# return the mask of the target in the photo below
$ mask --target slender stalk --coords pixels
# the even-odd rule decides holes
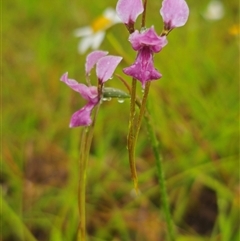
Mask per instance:
[[[80,154],[79,173],[79,177],[78,196],[78,200],[79,214],[80,222],[78,232],[78,241],[85,241],[86,239],[86,224],[85,205],[85,201],[86,177],[85,162],[86,164],[86,154],[85,150],[87,138],[87,128],[84,128],[82,131],[81,139]]]
[[[135,156],[136,144],[142,121],[144,114],[148,95],[150,86],[150,82],[147,82],[143,97],[142,102],[140,106],[140,111],[136,125],[135,124],[135,115],[131,115],[130,118],[130,125],[129,130],[128,143],[129,159],[132,176],[134,182],[134,186],[137,193],[138,193],[138,182],[136,169]],[[131,96],[131,106],[130,113],[135,113],[135,107],[134,107],[134,110],[132,110],[133,106],[132,105],[134,98],[135,100],[134,105],[135,106],[136,100],[136,90],[134,96]],[[133,90],[132,88],[132,92],[133,94]],[[134,85],[133,86],[135,89]]]
[[[137,194],[138,192],[138,180],[136,168],[135,159],[135,150],[134,146],[135,138],[135,120],[136,112],[135,108],[136,96],[136,79],[133,78],[132,81],[131,95],[130,106],[130,111],[129,126],[129,130],[127,142],[128,147],[129,161],[131,172],[132,177],[134,185],[134,187],[136,191]]]
[[[151,83],[149,80],[146,84],[144,91],[144,93],[142,101],[140,108],[140,112],[138,118],[136,129],[135,137],[135,141],[137,141],[138,136],[140,129],[143,117],[144,117],[146,107],[147,99]]]
[[[144,1],[143,5],[144,9],[142,16],[142,22],[141,27],[144,27],[145,26],[146,18],[146,14],[147,0],[144,0]]]
[[[159,143],[156,137],[153,126],[153,125],[150,118],[149,112],[148,108],[144,115],[144,120],[145,118],[147,128],[151,142],[152,147],[155,158],[156,159],[157,171],[159,182],[160,191],[162,199],[161,201],[163,208],[164,213],[166,220],[168,232],[168,240],[170,241],[174,241],[176,240],[175,236],[175,232],[173,226],[172,218],[171,216],[166,186],[164,173],[163,168],[163,159],[160,153],[160,148]],[[136,104],[141,110],[142,105],[140,100],[138,97],[136,100]]]
[[[117,76],[119,79],[124,85],[127,89],[130,96],[131,94],[131,87],[129,85],[120,75],[116,74],[114,75]]]
[[[87,240],[86,233],[86,190],[87,170],[87,166],[89,157],[90,149],[92,141],[95,123],[96,123],[96,117],[100,106],[100,102],[96,108],[95,112],[94,113],[92,125],[83,129],[81,138],[80,155],[79,179],[78,201],[79,211],[80,222],[78,232],[78,241],[85,241]]]
[[[136,142],[135,133],[135,119],[136,113],[135,109],[136,97],[136,83],[137,85],[136,79],[133,78],[132,81],[132,88],[130,88],[130,87],[121,76],[117,75],[116,75],[123,83],[126,87],[127,88],[130,95],[131,95],[130,104],[130,109],[129,126],[129,130],[127,140],[128,151],[129,157],[129,161],[132,178],[134,183],[134,187],[136,191],[137,195],[139,191],[138,188],[138,180],[136,168],[135,159],[135,145],[134,143]]]
[[[168,240],[171,241],[175,241],[176,239],[175,235],[175,231],[174,229],[171,215],[170,210],[168,198],[166,186],[164,173],[163,168],[163,159],[159,151],[160,149],[159,143],[157,139],[154,131],[153,124],[151,123],[149,115],[145,115],[145,118],[150,139],[154,154],[156,160],[157,172],[159,181],[159,185],[161,196],[161,200],[166,220],[168,233]]]

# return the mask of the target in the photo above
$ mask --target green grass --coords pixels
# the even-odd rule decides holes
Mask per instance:
[[[70,77],[84,83],[84,65],[86,55],[78,55],[77,50],[78,39],[73,36],[74,29],[88,24],[108,6],[115,7],[116,1],[96,1],[90,4],[86,1],[50,1],[10,0],[2,3],[2,100],[3,104],[2,127],[2,173],[1,177],[2,199],[1,203],[2,237],[3,241],[32,241],[36,240],[65,241],[75,240],[78,223],[77,190],[78,172],[78,154],[81,128],[69,129],[68,125],[72,113],[81,107],[85,102],[76,94],[59,81],[60,76],[68,70]],[[232,1],[224,1],[225,15],[223,19],[213,22],[206,21],[201,15],[209,1],[189,1],[190,15],[187,25],[170,33],[167,46],[155,58],[155,66],[163,75],[162,79],[152,83],[149,98],[149,106],[154,123],[156,133],[161,145],[167,186],[172,213],[178,235],[177,241],[234,241],[239,239],[239,87],[239,36],[230,34],[230,30],[238,21],[237,4]],[[87,217],[89,241],[156,241],[165,240],[166,226],[161,208],[155,161],[145,125],[141,129],[137,146],[137,164],[140,188],[142,195],[137,199],[132,196],[133,188],[127,156],[126,141],[128,123],[129,101],[120,104],[115,100],[102,104],[98,117],[89,161],[87,195]],[[115,55],[123,54],[125,58],[116,71],[130,83],[130,78],[124,76],[121,70],[134,60],[136,54],[127,40],[128,35],[123,25],[119,24],[110,29],[101,48]],[[149,9],[147,17],[147,26],[155,25],[155,29],[160,32],[162,28],[162,21],[159,15],[160,1],[149,1]],[[124,89],[123,85],[117,78],[113,78],[107,85]]]

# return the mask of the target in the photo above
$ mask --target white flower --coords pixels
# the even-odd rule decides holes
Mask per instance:
[[[217,20],[221,19],[224,15],[224,7],[221,1],[217,0],[213,0],[211,1],[210,1],[208,5],[206,10],[203,15],[205,19],[210,20]]]
[[[107,29],[116,24],[121,22],[114,9],[110,8],[107,8],[103,13],[103,14],[93,21],[91,25],[85,27],[79,28],[74,31],[74,35],[77,37],[82,37],[78,45],[78,50],[80,54],[86,53],[87,49],[91,48],[94,50],[98,48],[101,44],[105,36],[105,33]]]

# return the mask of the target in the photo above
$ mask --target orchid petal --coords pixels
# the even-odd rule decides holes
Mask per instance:
[[[184,26],[187,21],[189,14],[189,9],[187,4],[185,0],[163,0],[162,4],[162,8],[160,9],[160,13],[163,19],[165,28],[166,30],[170,30],[176,27]]]
[[[116,7],[116,10],[119,17],[122,21],[124,23],[128,25],[134,23],[139,15],[143,12],[144,8],[143,7],[142,0],[119,0]]]
[[[97,63],[96,68],[96,70],[97,76],[100,82],[103,83],[105,82],[112,77],[112,75],[117,66],[120,62],[122,59],[122,57],[114,56],[109,55],[109,56],[102,57]]]
[[[123,70],[124,73],[133,77],[140,81],[142,83],[142,87],[144,88],[147,81],[155,80],[161,78],[162,75],[154,68],[153,59],[152,53],[149,47],[145,47],[140,50],[139,51],[136,59],[133,65],[124,69]]]
[[[106,51],[94,51],[90,53],[86,58],[85,70],[87,75],[89,75],[90,72],[94,66],[98,61],[100,59],[108,54],[108,52]]]
[[[91,115],[92,109],[93,109],[95,105],[93,104],[88,104],[82,108],[74,113],[71,118],[69,127],[70,125],[71,129],[72,127],[85,126],[89,126],[92,122]]]
[[[73,79],[69,79],[68,77],[68,73],[64,73],[66,74],[63,74],[60,80],[62,81],[66,84],[72,89],[79,93],[83,98],[87,100],[91,103],[95,103],[95,105],[98,101],[98,94],[97,87],[92,86],[90,87],[87,86],[83,84],[78,83],[77,81]]]
[[[152,27],[143,32],[139,33],[139,31],[137,30],[130,35],[129,40],[131,43],[134,50],[139,50],[144,46],[149,46],[153,52],[157,53],[158,52],[167,44],[167,40],[165,36],[161,37],[159,37],[156,33],[154,29],[154,27]]]

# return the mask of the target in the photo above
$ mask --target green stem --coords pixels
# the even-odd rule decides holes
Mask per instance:
[[[87,240],[86,233],[86,189],[87,171],[87,167],[92,140],[94,131],[94,127],[96,122],[96,118],[100,105],[100,101],[99,103],[95,110],[92,124],[90,126],[83,129],[81,138],[80,155],[79,181],[78,200],[79,212],[80,222],[78,232],[78,241],[85,241]]]
[[[174,229],[171,215],[170,210],[167,192],[163,167],[163,161],[162,157],[159,152],[160,148],[159,143],[157,139],[153,128],[153,124],[151,123],[149,115],[145,115],[146,125],[147,123],[147,128],[150,138],[151,143],[156,161],[157,170],[159,182],[160,191],[162,199],[163,210],[165,215],[167,225],[168,233],[168,240],[170,241],[174,241],[176,240],[175,236],[175,232]]]
[[[135,118],[136,112],[135,108],[136,96],[136,79],[133,78],[132,81],[131,97],[130,104],[130,112],[129,125],[128,142],[127,140],[128,147],[129,161],[131,172],[132,177],[134,185],[134,187],[136,191],[137,194],[138,192],[138,180],[136,168],[135,159],[135,148],[134,143],[136,142],[135,139]]]
[[[150,86],[150,82],[147,82],[146,87],[144,91],[144,95],[140,107],[140,111],[136,125],[135,124],[135,114],[130,115],[130,123],[128,143],[129,151],[129,159],[132,176],[134,182],[134,186],[137,193],[138,193],[138,184],[136,168],[135,157],[136,141],[137,143],[138,136],[140,129],[143,117],[144,117],[145,109]],[[130,113],[135,113],[135,108],[134,106],[134,110],[132,110],[133,106],[132,107],[133,100],[135,100],[134,104],[135,107],[136,100],[136,89],[134,97],[133,95],[131,97],[131,108]],[[133,88],[137,87],[133,85],[132,84]],[[134,91],[132,88],[132,92],[133,93]]]
[[[80,222],[78,231],[78,241],[85,241],[86,239],[86,222],[85,205],[85,201],[86,177],[86,158],[87,158],[85,150],[87,138],[87,128],[84,128],[82,131],[81,142],[80,153],[80,157],[79,176],[78,198],[79,214]]]
[[[163,159],[159,152],[160,148],[159,143],[156,137],[153,126],[150,117],[148,108],[145,113],[144,117],[149,135],[155,158],[156,159],[157,171],[159,182],[160,191],[162,199],[161,201],[163,208],[164,213],[166,220],[168,232],[168,240],[170,241],[174,241],[176,240],[175,235],[176,237],[171,216],[169,204],[165,179],[163,168]],[[136,99],[136,104],[139,108],[140,109],[143,107],[139,98]]]
[[[146,107],[147,99],[151,83],[150,80],[148,83],[147,81],[144,91],[144,93],[140,107],[140,111],[137,123],[135,137],[135,143],[137,140],[140,129],[143,117],[144,117]]]
[[[141,27],[144,27],[145,25],[146,18],[146,14],[147,0],[144,0],[144,1],[143,5],[144,9],[142,16],[142,20]]]

